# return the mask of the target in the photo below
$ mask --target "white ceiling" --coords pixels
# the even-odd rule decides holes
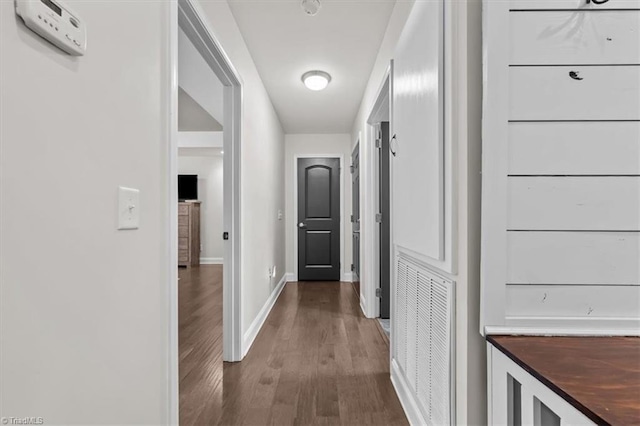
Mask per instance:
[[[286,133],[346,133],[350,132],[390,17],[395,0],[321,0],[322,7],[316,16],[307,16],[303,11],[298,0],[229,0],[230,7],[281,121]],[[309,91],[301,82],[302,73],[317,69],[331,73],[332,81],[326,90],[318,92]]]

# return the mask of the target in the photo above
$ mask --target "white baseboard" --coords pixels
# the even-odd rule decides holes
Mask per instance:
[[[422,415],[419,409],[416,401],[411,390],[394,358],[391,362],[391,380],[408,420],[411,425],[427,425],[426,421]]]
[[[561,327],[562,318],[558,318],[558,326],[554,327],[544,327],[540,326],[536,327],[512,326],[484,326],[484,335],[511,335],[534,336],[627,336],[636,337],[640,336],[640,330],[637,325],[635,328],[581,328]]]
[[[353,280],[353,273],[351,272],[345,272],[342,276],[342,280],[340,281],[347,282],[352,282]]]
[[[206,265],[210,265],[215,264],[215,265],[219,264],[223,264],[223,258],[209,258],[201,257],[200,260],[200,264]]]
[[[263,326],[270,312],[282,291],[287,281],[287,274],[284,274],[283,276],[276,286],[249,328],[244,335],[243,342],[242,359],[248,352],[259,332]]]
[[[286,280],[286,282],[296,282],[298,281],[296,276],[295,273],[291,272],[289,272],[285,274]]]
[[[360,294],[360,299],[359,297],[360,303],[360,307],[362,312],[365,317],[367,317],[366,305],[366,301],[362,292],[362,288],[361,287]]]

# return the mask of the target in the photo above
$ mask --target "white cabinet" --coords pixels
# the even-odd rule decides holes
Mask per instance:
[[[488,377],[488,424],[497,426],[501,425],[516,426],[565,426],[578,425],[583,426],[596,424],[561,397],[538,380],[509,358],[491,343],[487,343]]]

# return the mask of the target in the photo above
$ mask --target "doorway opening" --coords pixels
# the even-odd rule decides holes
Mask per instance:
[[[368,120],[372,137],[372,145],[368,148],[373,151],[372,160],[372,173],[374,200],[374,214],[375,224],[373,231],[374,258],[370,265],[370,276],[374,277],[375,295],[376,304],[375,313],[385,333],[390,337],[392,316],[391,266],[392,258],[391,236],[392,228],[391,205],[391,158],[393,154],[391,130],[392,124],[391,104],[392,94],[391,79],[392,63],[387,72]]]
[[[194,398],[201,387],[198,381],[219,382],[220,388],[212,391],[222,393],[222,361],[240,361],[242,357],[240,263],[240,146],[242,87],[238,75],[205,21],[199,5],[191,0],[180,0],[171,5],[169,20],[170,34],[170,54],[168,61],[170,75],[169,100],[170,143],[168,148],[169,210],[168,227],[170,246],[169,284],[170,304],[169,344],[171,357],[169,366],[170,386],[170,418],[172,424],[197,422],[197,410],[207,410],[206,401],[215,404],[215,399],[199,396],[200,407]],[[220,372],[204,377],[197,371]]]

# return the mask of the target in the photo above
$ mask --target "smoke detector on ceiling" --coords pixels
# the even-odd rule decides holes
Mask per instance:
[[[317,14],[321,7],[320,1],[318,0],[302,0],[301,5],[302,8],[306,14],[310,16],[314,16]]]

